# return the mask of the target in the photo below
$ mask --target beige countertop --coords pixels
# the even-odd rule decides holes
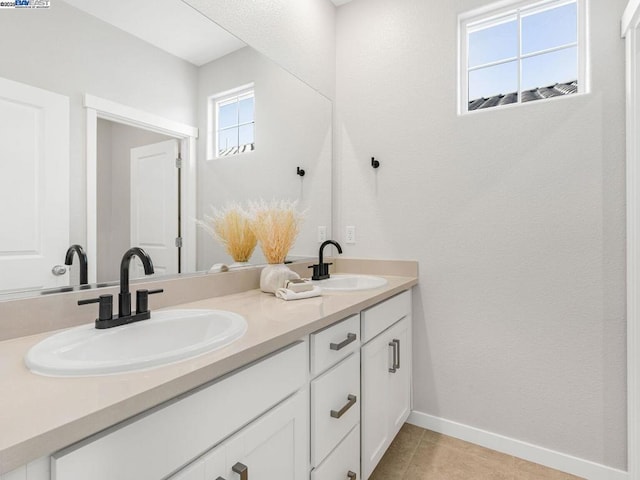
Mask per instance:
[[[417,277],[383,275],[389,283],[381,288],[350,293],[326,292],[321,297],[287,302],[256,290],[252,290],[173,306],[168,308],[207,308],[228,310],[244,316],[248,324],[248,331],[241,339],[222,349],[180,362],[144,371],[113,375],[70,378],[53,378],[33,374],[24,365],[24,356],[32,346],[53,333],[49,332],[16,338],[0,342],[0,475],[40,457],[47,455],[176,397],[275,351],[313,332],[386,299],[417,284]]]

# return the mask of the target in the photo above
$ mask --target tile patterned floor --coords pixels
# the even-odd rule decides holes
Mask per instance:
[[[378,465],[369,480],[582,480],[578,477],[544,467],[533,463],[411,425],[405,424]]]

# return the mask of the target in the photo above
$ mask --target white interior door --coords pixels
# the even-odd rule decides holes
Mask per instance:
[[[55,265],[64,263],[64,256],[69,244],[69,99],[64,96],[24,84],[0,78],[0,291],[50,287],[68,284],[68,274],[55,275],[52,270]]]
[[[178,169],[176,165],[179,145],[177,140],[173,139],[166,141],[131,149],[131,184],[131,245],[143,248],[151,256],[156,274],[178,274],[179,262],[178,249],[176,245],[179,229]],[[140,264],[137,259],[131,272],[131,278],[143,275]]]

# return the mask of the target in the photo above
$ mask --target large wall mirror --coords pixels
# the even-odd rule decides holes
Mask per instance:
[[[253,200],[297,200],[307,214],[290,259],[313,257],[317,252],[319,226],[331,234],[331,206],[332,102],[180,0],[111,1],[87,0],[53,0],[47,9],[3,9],[0,13],[0,38],[4,46],[0,55],[0,299],[21,295],[36,295],[55,287],[77,286],[80,281],[77,257],[70,268],[65,266],[65,253],[71,244],[83,245],[88,258],[88,283],[93,286],[118,281],[121,255],[131,246],[142,246],[152,255],[158,276],[207,271],[213,264],[234,262],[222,247],[195,223],[213,208],[222,208],[230,202],[244,204]],[[249,262],[254,266],[265,263],[258,247]]]

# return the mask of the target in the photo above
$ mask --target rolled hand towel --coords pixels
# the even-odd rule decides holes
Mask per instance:
[[[281,288],[277,289],[275,293],[276,297],[280,298],[284,300],[293,300],[310,298],[322,295],[322,288],[314,285],[313,289],[307,291],[301,292],[295,292],[291,290],[285,288]]]

